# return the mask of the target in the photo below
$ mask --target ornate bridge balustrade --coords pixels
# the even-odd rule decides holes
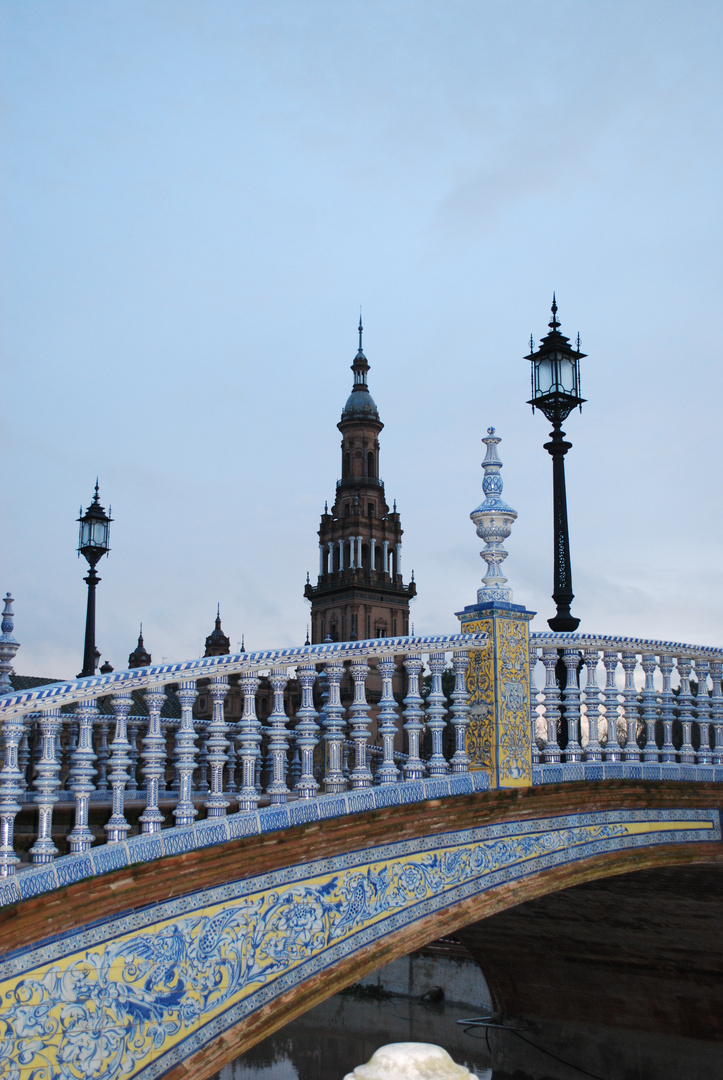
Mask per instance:
[[[635,779],[706,781],[723,781],[723,650],[655,640],[575,634],[532,633],[530,637],[531,717],[533,736],[533,784],[566,780]]]
[[[67,880],[169,852],[156,836],[173,826],[172,850],[231,838],[230,827],[217,824],[231,814],[254,815],[254,831],[311,819],[308,803],[325,795],[324,814],[332,816],[375,804],[352,795],[402,785],[406,802],[473,788],[457,780],[470,772],[467,745],[468,697],[465,682],[470,648],[486,645],[485,634],[410,638],[392,638],[227,656],[133,670],[0,695],[4,765],[0,774],[0,877],[13,878],[22,861],[14,843],[16,818],[24,806],[37,812],[37,830],[27,856],[36,868],[58,863]],[[68,853],[59,857],[55,820],[61,803],[73,803],[75,821],[65,837]],[[92,805],[110,801],[110,814],[102,827],[107,850],[92,847],[97,836],[89,825]],[[237,682],[244,699],[240,720],[229,725],[223,710],[230,682]],[[260,677],[267,676],[273,693],[272,709],[263,724],[256,711]],[[283,692],[294,676],[302,698],[291,730]],[[193,716],[199,685],[212,701],[212,715],[206,722]],[[37,879],[37,893],[62,878],[24,871],[21,894]],[[453,668],[455,685],[449,714],[441,684],[446,666]],[[170,687],[179,706],[180,718],[163,720]],[[350,677],[354,693],[347,711],[340,695],[342,680]],[[422,671],[430,672],[426,698],[421,693]],[[430,752],[422,758],[424,731],[429,731]],[[288,804],[297,805],[292,815],[274,812]],[[404,673],[404,699],[399,701],[400,668]],[[137,715],[138,700],[144,700],[148,715]],[[234,823],[236,836],[252,825]],[[269,808],[261,820],[256,813],[261,805]]]

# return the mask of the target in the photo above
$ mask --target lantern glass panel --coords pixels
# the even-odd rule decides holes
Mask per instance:
[[[556,392],[573,396],[577,396],[576,364],[573,358],[566,356],[559,356],[555,365],[556,369]]]
[[[92,542],[95,547],[105,547],[107,544],[108,530],[107,523],[101,520],[97,520],[93,523],[92,534]]]
[[[546,395],[552,391],[553,382],[552,365],[551,360],[546,358],[536,362],[536,396]]]

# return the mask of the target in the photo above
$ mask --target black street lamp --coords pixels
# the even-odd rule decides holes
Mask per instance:
[[[550,628],[557,632],[575,632],[581,620],[571,615],[570,608],[573,598],[565,483],[564,456],[573,444],[565,440],[561,425],[575,407],[581,408],[585,400],[580,395],[580,359],[585,356],[580,350],[580,339],[578,334],[575,350],[570,346],[569,339],[559,332],[560,324],[556,318],[558,307],[553,293],[552,317],[549,323],[550,331],[541,341],[536,353],[531,339],[531,353],[524,358],[531,361],[532,397],[529,403],[534,411],[538,407],[553,426],[550,442],[543,445],[553,460],[554,540],[554,590],[552,596],[557,608],[557,615],[547,621]]]
[[[90,567],[89,573],[84,579],[88,586],[87,608],[83,668],[78,677],[94,676],[97,663],[97,657],[95,641],[95,592],[97,584],[100,580],[94,568],[102,556],[109,552],[110,510],[107,516],[99,501],[99,487],[96,479],[94,499],[83,515],[81,506],[79,520],[80,525],[78,554],[85,557]]]

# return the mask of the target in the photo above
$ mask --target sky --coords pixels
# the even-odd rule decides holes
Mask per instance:
[[[219,606],[233,649],[303,644],[308,618],[304,579],[318,572],[318,519],[340,473],[338,418],[350,389],[360,304],[370,387],[383,420],[379,469],[404,526],[403,573],[419,585],[411,616],[417,634],[457,632],[456,611],[474,602],[484,569],[470,513],[481,500],[482,438],[491,424],[498,430],[505,500],[518,511],[505,568],[516,601],[538,612],[531,629],[546,630],[552,605],[552,475],[545,418],[529,409],[528,339],[545,334],[554,289],[564,334],[581,335],[583,412],[568,419],[567,489],[576,613],[581,630],[723,646],[721,347],[722,6],[717,2],[504,0],[234,0],[1,0],[0,328],[3,482],[0,592],[15,596],[18,673],[69,678],[82,668],[87,567],[76,555],[78,506],[88,506],[97,474],[103,504],[112,506],[111,552],[99,565],[97,646],[117,670],[125,667],[141,623],[154,662],[199,656]]]

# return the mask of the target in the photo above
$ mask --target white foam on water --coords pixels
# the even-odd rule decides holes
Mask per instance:
[[[466,1067],[457,1065],[444,1049],[433,1044],[409,1042],[390,1044],[377,1049],[367,1064],[356,1067],[352,1073],[347,1074],[344,1080],[478,1080]]]

